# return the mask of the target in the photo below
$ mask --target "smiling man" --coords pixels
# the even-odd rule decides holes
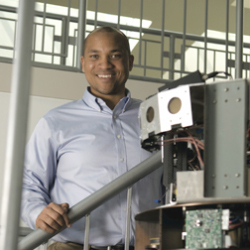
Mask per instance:
[[[134,59],[130,52],[128,38],[120,31],[110,27],[102,27],[92,32],[85,41],[84,54],[81,59],[83,71],[90,86],[86,90],[82,99],[63,105],[48,112],[38,123],[27,145],[26,153],[22,205],[22,219],[32,228],[40,228],[49,233],[54,233],[66,225],[68,227],[53,238],[56,242],[47,249],[82,249],[84,242],[85,218],[71,225],[67,213],[70,207],[79,202],[129,170],[150,156],[150,153],[141,148],[140,141],[140,128],[138,118],[138,112],[140,101],[132,98],[129,91],[125,86],[129,73],[132,69]],[[91,213],[89,239],[90,249],[107,250],[105,249],[123,250],[126,228],[126,192],[125,190],[96,209]],[[154,199],[161,199],[161,189],[160,180],[162,170],[158,170],[133,185],[132,191],[130,244],[132,249],[134,244],[134,216],[139,212],[150,209],[156,206]]]

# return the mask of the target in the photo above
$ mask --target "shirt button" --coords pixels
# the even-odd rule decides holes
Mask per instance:
[[[112,117],[115,119],[118,117],[115,115]]]
[[[124,158],[120,158],[120,161],[123,162],[124,160]]]
[[[119,135],[117,135],[117,138],[120,139],[122,137]]]

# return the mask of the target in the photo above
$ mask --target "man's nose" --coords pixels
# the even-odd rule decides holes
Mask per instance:
[[[109,57],[102,57],[99,62],[100,67],[105,68],[111,68],[112,66],[112,65],[111,61]]]

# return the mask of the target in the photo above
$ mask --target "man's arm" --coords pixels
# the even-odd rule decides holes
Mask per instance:
[[[53,218],[60,217],[63,212],[61,207],[56,209],[51,208],[50,190],[54,183],[56,177],[57,163],[56,153],[57,143],[53,139],[53,126],[51,126],[46,119],[42,118],[37,125],[26,147],[25,163],[24,170],[22,201],[22,218],[31,228],[35,229],[37,226],[41,228],[46,228],[45,224],[49,219],[49,217]],[[52,212],[52,216],[46,216],[43,214],[48,214],[48,211],[54,211],[58,211],[60,215],[55,215],[55,212]],[[36,221],[39,216],[38,225]],[[61,219],[59,221],[62,225]],[[52,224],[48,222],[49,225]]]

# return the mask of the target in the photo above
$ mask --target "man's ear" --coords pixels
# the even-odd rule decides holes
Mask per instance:
[[[134,57],[135,56],[131,55],[129,57],[129,70],[130,72],[133,68]]]
[[[83,56],[81,56],[82,72],[85,73],[85,61]]]

